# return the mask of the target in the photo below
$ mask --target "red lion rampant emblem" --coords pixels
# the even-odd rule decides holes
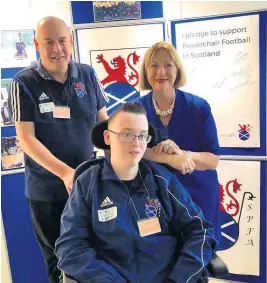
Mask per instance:
[[[250,132],[251,128],[251,127],[248,123],[247,125],[245,124],[243,125],[239,124],[240,130],[239,128],[238,132],[242,132],[245,131]]]
[[[126,79],[126,73],[127,67],[125,61],[125,59],[120,56],[118,56],[112,59],[111,64],[114,67],[112,68],[109,64],[104,58],[103,54],[98,55],[96,58],[98,60],[97,63],[102,63],[105,70],[108,74],[109,75],[100,82],[104,85],[108,83],[114,82],[123,83],[128,83],[132,85],[132,86],[136,86],[139,82],[139,75],[134,66],[135,65],[139,62],[140,56],[136,55],[136,51],[131,53],[127,56],[127,63],[128,67],[132,70],[130,75]]]
[[[243,185],[237,182],[237,179],[235,179],[227,182],[225,189],[224,190],[223,185],[219,184],[220,202],[220,210],[229,214],[233,217],[237,215],[239,213],[240,209],[240,205],[238,201],[234,196],[232,193],[237,194],[237,193],[242,190],[239,188]],[[230,198],[231,198],[230,202],[223,204],[225,201],[224,199],[225,195],[225,191]],[[230,187],[232,192],[231,194],[230,189]],[[226,210],[225,208],[226,206]]]

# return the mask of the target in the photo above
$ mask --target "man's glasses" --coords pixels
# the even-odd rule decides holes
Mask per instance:
[[[133,134],[129,133],[118,133],[111,130],[108,130],[108,131],[117,135],[119,135],[119,139],[123,142],[132,143],[137,137],[140,143],[149,143],[151,140],[152,136],[144,134],[138,135]]]

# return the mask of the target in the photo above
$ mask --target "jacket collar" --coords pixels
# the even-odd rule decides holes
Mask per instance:
[[[52,76],[48,73],[41,63],[41,59],[39,59],[37,63],[37,71],[42,78],[49,80],[54,80]],[[78,78],[78,70],[73,60],[70,60],[69,67],[69,71],[68,78],[70,77],[75,79]]]
[[[137,185],[141,183],[140,187],[137,191],[139,192],[144,191],[145,193],[146,189],[146,187],[149,192],[155,191],[157,185],[156,184],[153,177],[153,174],[149,166],[145,161],[141,160],[139,163],[139,171],[141,175],[142,179],[141,181],[136,184]],[[113,169],[110,161],[110,157],[105,158],[104,166],[102,172],[102,180],[111,180],[115,181],[122,182],[116,174]]]

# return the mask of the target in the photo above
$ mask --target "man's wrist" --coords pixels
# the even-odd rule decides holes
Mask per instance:
[[[66,164],[64,164],[61,169],[57,176],[62,180],[64,180],[64,177],[70,173],[73,169],[74,168],[72,168]]]

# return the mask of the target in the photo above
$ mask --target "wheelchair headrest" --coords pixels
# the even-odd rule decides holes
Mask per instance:
[[[97,122],[93,127],[91,133],[92,142],[94,145],[96,147],[100,149],[110,149],[110,146],[105,144],[103,135],[104,131],[108,129],[108,120],[104,120],[104,121]],[[152,136],[152,138],[148,145],[148,147],[151,147],[155,145],[157,140],[157,131],[155,127],[153,125],[149,124],[149,129],[148,134]]]

